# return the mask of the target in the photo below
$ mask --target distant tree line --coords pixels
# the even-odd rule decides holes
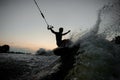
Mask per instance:
[[[5,45],[0,46],[0,53],[8,53],[21,54],[32,54],[30,53],[20,52],[10,51],[10,46],[5,44]]]
[[[8,45],[2,45],[4,46],[0,46],[0,53],[6,53],[10,51],[10,46]]]

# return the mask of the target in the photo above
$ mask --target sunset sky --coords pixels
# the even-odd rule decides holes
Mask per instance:
[[[26,50],[28,50],[28,52],[33,52],[39,49],[39,48],[52,49],[56,47],[55,36],[51,32],[47,30],[46,25],[37,8],[33,0],[0,0],[0,45],[7,44],[14,48],[11,50],[20,50],[24,48]],[[63,27],[65,32],[69,30],[71,30],[71,33],[65,36],[64,38],[68,38],[73,34],[76,32],[80,32],[80,30],[84,30],[83,31],[90,28],[94,25],[97,18],[97,13],[100,8],[105,4],[108,3],[108,0],[36,0],[38,4],[45,16],[49,24],[54,26],[54,30],[57,31],[59,27]]]

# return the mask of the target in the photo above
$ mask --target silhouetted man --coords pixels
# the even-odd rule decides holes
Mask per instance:
[[[58,47],[60,47],[62,44],[62,36],[63,36],[69,33],[70,31],[71,30],[67,31],[69,32],[63,33],[63,28],[61,28],[63,27],[59,28],[59,32],[55,32],[52,28],[54,27],[52,26],[48,26],[48,30],[52,30],[50,31],[55,34],[56,38],[56,42]]]

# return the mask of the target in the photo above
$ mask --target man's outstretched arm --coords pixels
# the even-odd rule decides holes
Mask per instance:
[[[68,31],[68,32],[61,34],[64,35],[68,34],[71,30]]]
[[[48,26],[48,30],[51,30],[51,32],[55,34],[56,33],[52,28],[54,27],[52,26]]]

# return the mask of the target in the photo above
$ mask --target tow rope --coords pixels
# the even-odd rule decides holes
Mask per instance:
[[[47,25],[48,27],[49,25],[45,17],[37,3],[36,0],[34,0],[35,3],[42,17]]]

